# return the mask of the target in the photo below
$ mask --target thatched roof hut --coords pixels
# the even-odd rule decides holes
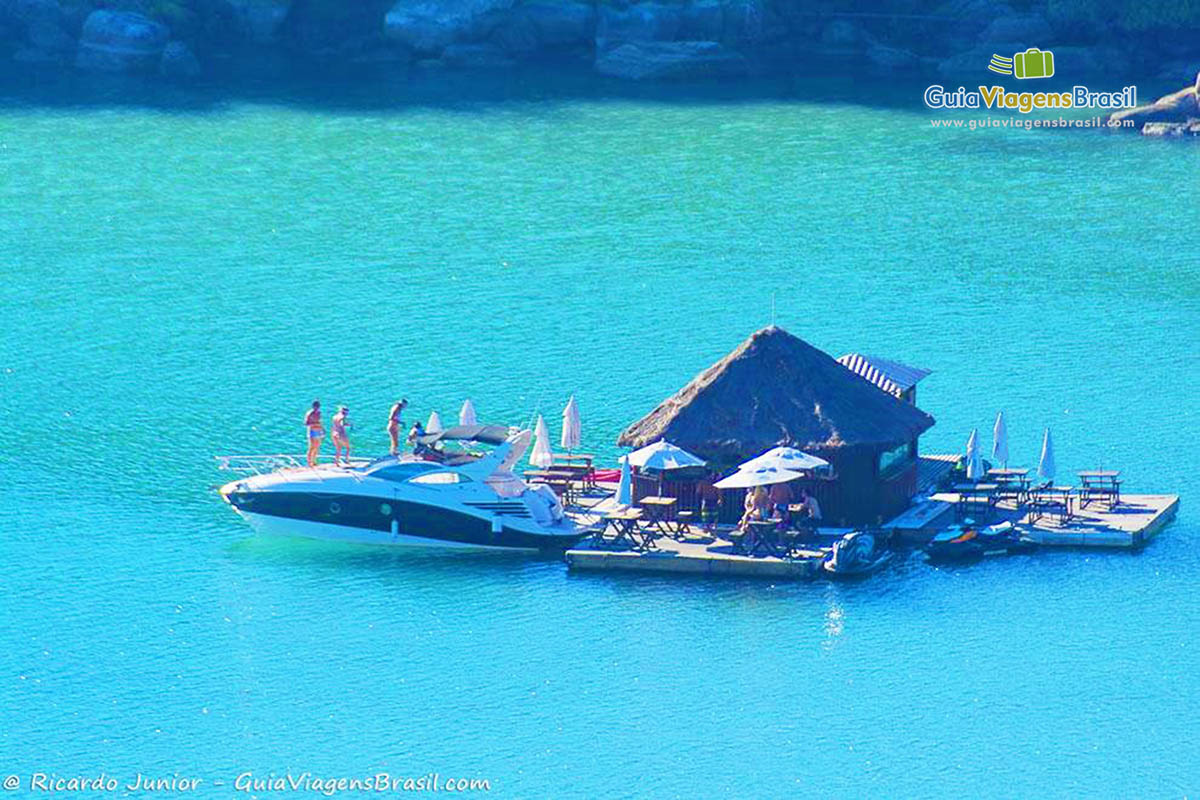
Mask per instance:
[[[778,327],[771,326],[755,332],[735,350],[702,373],[644,417],[630,425],[618,438],[619,445],[639,447],[663,438],[718,463],[734,464],[778,445],[820,450],[856,445],[884,448],[913,440],[935,423],[930,415],[880,390],[823,352]]]

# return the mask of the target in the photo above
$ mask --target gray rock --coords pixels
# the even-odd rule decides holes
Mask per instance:
[[[592,41],[595,35],[596,19],[596,11],[592,5],[579,2],[547,2],[540,0],[522,6],[518,11],[519,15],[528,20],[537,34],[541,46],[553,48],[583,44]]]
[[[937,71],[945,77],[965,80],[969,79],[990,82],[1006,77],[987,70],[992,55],[997,54],[1010,57],[1013,53],[1026,49],[1015,43],[996,42],[990,45],[979,45],[970,50],[959,53],[943,60],[937,65]],[[1056,51],[1056,72],[1058,68],[1057,48]]]
[[[183,41],[175,40],[167,43],[163,51],[160,62],[160,72],[165,78],[183,81],[192,80],[200,76],[202,71],[199,61],[189,47]]]
[[[244,37],[253,42],[263,44],[272,43],[276,41],[290,10],[290,0],[227,0],[231,8],[238,28]]]
[[[446,66],[463,69],[493,69],[510,67],[515,63],[506,51],[496,44],[486,43],[476,43],[474,44],[452,44],[446,47],[442,55],[441,60]]]
[[[1180,123],[1162,122],[1149,122],[1142,127],[1141,133],[1145,136],[1168,137],[1200,136],[1200,120],[1194,120],[1189,122]]]
[[[26,46],[17,48],[12,54],[12,61],[29,64],[61,64],[66,63],[67,57],[65,53],[48,51]]]
[[[720,40],[726,44],[742,44],[756,42],[764,37],[766,13],[762,0],[727,0],[724,9],[724,30]]]
[[[920,59],[910,51],[898,48],[872,43],[867,47],[866,56],[870,65],[875,72],[887,73],[913,71],[920,66]]]
[[[491,41],[505,52],[514,56],[523,57],[535,52],[543,45],[538,29],[530,18],[518,13],[506,15],[505,19],[491,31],[490,36]]]
[[[851,21],[844,19],[834,19],[825,25],[821,34],[821,42],[826,45],[841,48],[856,48],[866,43],[867,38],[861,28]]]
[[[84,24],[76,56],[76,66],[81,69],[95,71],[122,72],[148,70],[157,68],[169,37],[169,28],[138,13],[104,10],[97,10],[90,13]]]
[[[40,22],[48,22],[62,25],[65,17],[63,10],[55,0],[0,0],[0,17],[7,16],[18,22],[28,25]]]
[[[1128,83],[1127,77],[1131,67],[1128,56],[1118,48],[1107,46],[1078,47],[1074,46],[1056,46],[1052,48],[1054,55],[1056,75],[1084,76],[1091,75],[1100,75],[1111,76],[1116,80]]]
[[[1149,104],[1130,109],[1122,109],[1108,116],[1108,121],[1113,123],[1129,120],[1134,123],[1134,129],[1143,128],[1150,123],[1188,123],[1200,117],[1200,102],[1198,98],[1200,90],[1193,86],[1165,96]]]
[[[1023,43],[1022,50],[1032,47],[1046,48],[1051,46],[1052,32],[1049,24],[1040,14],[1029,13],[1025,14],[1012,14],[995,18],[983,32],[980,38],[980,45],[987,46],[996,41],[1006,42],[1013,41]]]
[[[1013,14],[1012,8],[1001,0],[949,0],[929,13],[941,17],[948,17],[954,19],[951,34],[972,37],[977,36],[995,21]]]
[[[479,19],[490,12],[511,8],[515,0],[398,0],[385,17],[384,31],[387,36],[419,53],[440,53],[446,46],[463,38],[477,23]]]
[[[65,53],[74,49],[76,44],[75,39],[66,32],[59,22],[48,20],[37,20],[29,24],[26,33],[26,38],[31,46],[36,49],[52,53]]]
[[[725,6],[718,0],[694,0],[681,10],[678,35],[681,40],[704,41],[704,40],[719,41],[724,37],[725,27]]]
[[[749,70],[746,61],[740,54],[729,50],[719,43],[708,41],[686,41],[682,42],[629,42],[597,54],[595,69],[602,74],[629,80],[667,80],[721,77],[745,74]]]
[[[642,3],[622,9],[607,5],[601,6],[597,24],[596,37],[597,50],[602,50],[628,42],[672,41],[677,38],[682,19],[681,6],[658,3]]]

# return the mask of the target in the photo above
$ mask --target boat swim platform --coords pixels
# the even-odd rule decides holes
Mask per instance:
[[[1179,504],[1179,495],[1161,495],[1122,494],[1120,504],[1111,509],[1101,503],[1093,503],[1082,509],[1076,508],[1072,517],[1063,523],[1049,514],[1036,519],[1010,501],[1000,502],[992,518],[976,521],[983,525],[1011,521],[1033,540],[1044,546],[1117,548],[1134,549],[1142,547],[1176,517]],[[938,531],[954,523],[958,495],[954,493],[939,493],[920,501],[884,526],[895,533],[901,541],[916,544],[924,543]]]
[[[773,556],[748,556],[731,552],[732,544],[708,537],[700,537],[682,542],[664,537],[657,540],[655,548],[647,550],[617,549],[593,545],[589,540],[565,552],[565,560],[570,571],[663,573],[729,577],[798,580],[813,578],[818,574],[826,553],[818,550],[802,551],[794,558],[786,559]]]

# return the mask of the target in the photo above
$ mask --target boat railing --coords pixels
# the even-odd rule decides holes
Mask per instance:
[[[304,455],[294,454],[257,454],[255,455],[221,455],[215,457],[218,469],[244,475],[260,475],[285,470],[306,470],[310,468]],[[351,467],[361,467],[370,463],[371,459],[355,457],[348,460]],[[322,466],[332,465],[332,457],[319,457],[318,464]]]

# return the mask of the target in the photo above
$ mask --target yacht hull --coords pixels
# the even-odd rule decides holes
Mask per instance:
[[[413,535],[308,520],[292,519],[240,511],[240,515],[248,522],[255,533],[261,536],[285,538],[299,538],[371,545],[466,550],[520,550],[535,551],[540,548],[519,548],[436,539]]]
[[[391,497],[344,493],[276,491],[242,491],[233,484],[222,491],[226,501],[261,534],[384,545],[469,549],[538,551],[567,549],[583,538],[586,532],[569,523],[551,527],[538,525],[530,518],[523,505],[499,500],[462,501],[449,504],[418,502]]]

